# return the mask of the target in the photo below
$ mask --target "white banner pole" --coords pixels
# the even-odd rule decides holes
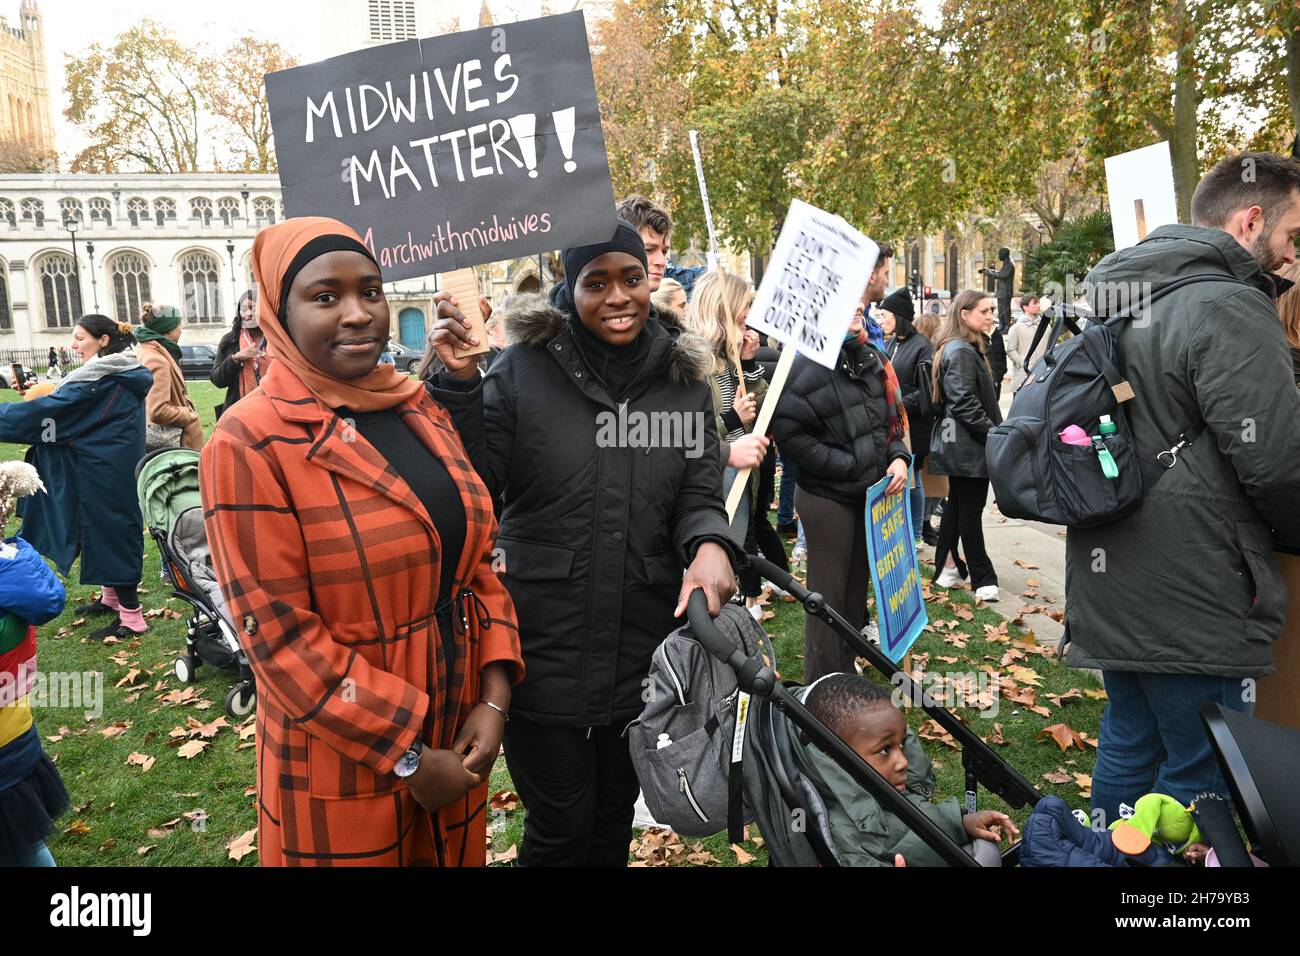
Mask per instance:
[[[713,270],[718,269],[718,247],[716,233],[710,205],[702,162],[701,154],[698,143],[698,134],[696,130],[690,130],[689,135],[702,202],[709,239],[709,249],[707,257],[708,269]]]

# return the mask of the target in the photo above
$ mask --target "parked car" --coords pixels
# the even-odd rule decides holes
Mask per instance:
[[[4,388],[14,388],[14,366],[9,364],[0,364],[0,380],[2,380]],[[29,383],[37,379],[34,372],[24,366],[23,368]]]
[[[416,350],[405,346],[395,340],[390,340],[386,351],[393,357],[395,366],[400,370],[409,373],[415,373],[424,354],[423,350]]]
[[[216,355],[215,347],[208,345],[181,345],[182,356],[181,365],[184,378],[188,380],[207,380],[211,374],[214,366]]]

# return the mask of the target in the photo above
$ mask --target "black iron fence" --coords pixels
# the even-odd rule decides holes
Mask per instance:
[[[6,368],[16,364],[28,371],[43,375],[47,373],[50,367],[51,354],[49,348],[21,349],[9,348],[11,349],[0,349],[0,365]],[[80,357],[74,352],[65,348],[56,350],[53,356],[61,373],[65,373],[82,364]]]

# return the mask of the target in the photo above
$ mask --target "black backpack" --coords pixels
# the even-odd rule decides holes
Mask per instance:
[[[1146,491],[1177,463],[1178,454],[1197,439],[1205,426],[1192,422],[1167,449],[1138,450],[1123,405],[1134,393],[1119,371],[1118,327],[1161,297],[1187,285],[1205,281],[1234,282],[1233,278],[1219,274],[1187,276],[1140,300],[1135,306],[1113,316],[1096,316],[1081,331],[1067,307],[1057,307],[1041,322],[1027,354],[1032,355],[1046,333],[1050,345],[1014,395],[1007,419],[988,433],[985,459],[999,510],[1005,516],[1074,527],[1096,526],[1117,520],[1137,510]],[[1059,434],[1073,423],[1092,436],[1098,434],[1100,418],[1109,415],[1117,430],[1101,440],[1119,469],[1115,479],[1105,477],[1096,447],[1073,445],[1060,441]],[[1067,327],[1075,336],[1061,345],[1057,340]]]

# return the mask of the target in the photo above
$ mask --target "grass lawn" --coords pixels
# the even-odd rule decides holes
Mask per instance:
[[[50,846],[60,865],[255,865],[256,851],[235,862],[228,846],[256,827],[253,791],[255,775],[252,727],[227,726],[222,702],[236,675],[203,667],[194,691],[184,696],[171,665],[184,644],[184,608],[161,583],[159,557],[151,541],[146,541],[142,596],[152,629],[139,640],[110,646],[88,640],[86,634],[104,621],[77,621],[73,609],[96,591],[79,585],[77,567],[68,579],[68,611],[41,630],[38,647],[42,672],[102,674],[102,713],[87,716],[83,708],[45,708],[36,713],[38,728],[63,775],[75,808],[61,821],[63,832]],[[1089,675],[1054,663],[991,610],[973,605],[970,591],[936,591],[929,603],[931,626],[914,647],[913,662],[934,675],[960,675],[989,669],[1005,680],[1003,694],[993,685],[998,714],[982,718],[973,686],[957,690],[973,703],[956,711],[975,731],[992,743],[1030,782],[1078,807],[1087,808],[1086,788],[1096,754],[1090,745],[1062,751],[1045,729],[1062,723],[1095,743],[1103,704],[1098,683]],[[756,829],[737,857],[722,834],[705,840],[685,840],[666,834],[638,834],[631,857],[641,865],[763,865],[767,861]],[[492,852],[504,866],[522,836],[523,811],[513,793],[503,758],[492,774],[493,803]],[[765,626],[774,638],[783,677],[801,678],[803,616],[798,604],[774,602]],[[936,763],[940,797],[959,796],[964,788],[959,756],[926,728],[927,715],[915,707],[908,712]],[[205,382],[190,382],[189,389],[209,433],[222,393]],[[22,458],[23,447],[0,443],[0,460]],[[1007,810],[998,800],[982,792],[980,805]],[[3,391],[0,400],[15,400],[15,392]],[[1011,813],[1022,822],[1025,811]]]

